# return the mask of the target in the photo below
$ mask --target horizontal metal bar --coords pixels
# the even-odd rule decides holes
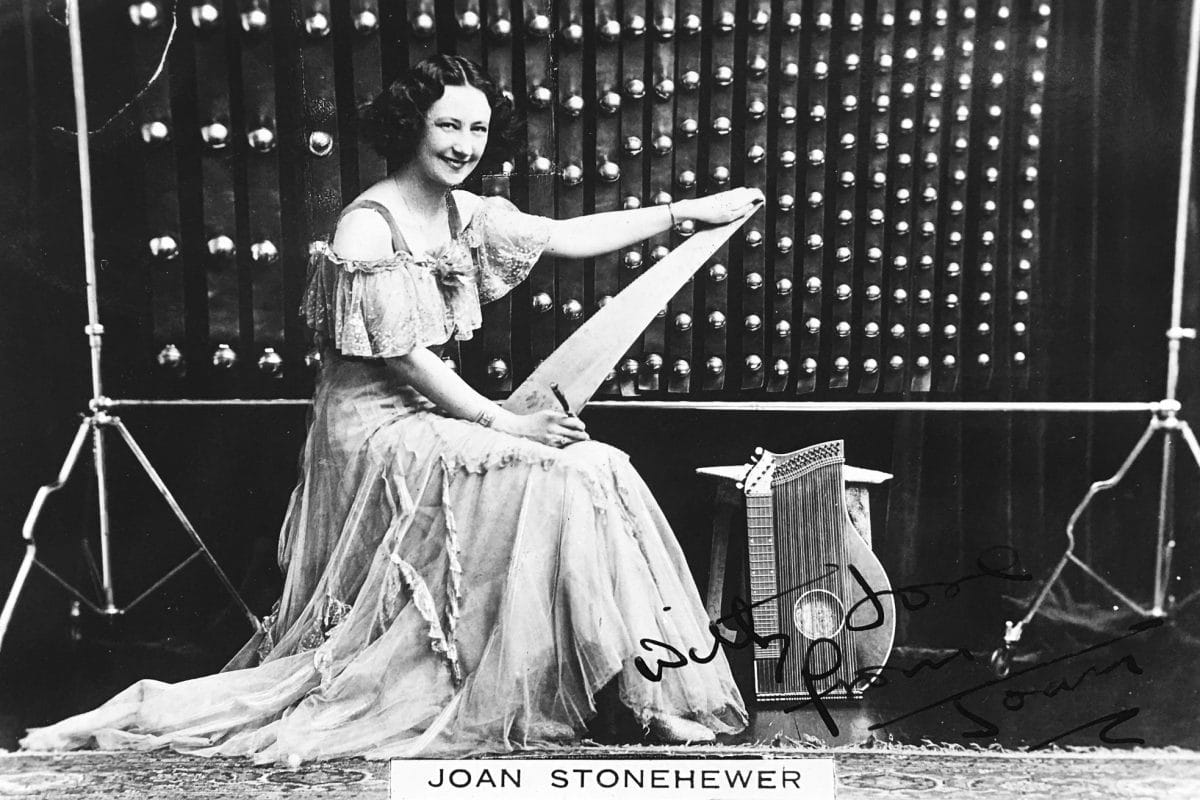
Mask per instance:
[[[231,407],[282,406],[306,406],[312,404],[310,399],[276,398],[272,399],[172,399],[168,400],[150,399],[123,399],[103,398],[95,404],[105,409],[111,409],[145,407],[177,407],[186,408]]]
[[[1030,412],[1043,413],[1105,413],[1128,412],[1157,413],[1171,409],[1178,411],[1178,404],[1164,401],[1144,402],[1023,402],[943,401],[918,402],[908,401],[821,401],[799,402],[707,401],[634,401],[592,401],[587,408],[619,408],[692,411],[787,412]]]
[[[1180,404],[1176,401],[1124,402],[1078,402],[952,401],[805,401],[801,402],[713,401],[599,400],[589,402],[586,408],[737,412],[943,412],[1070,413],[1154,413],[1179,412]],[[209,407],[304,406],[311,404],[311,400],[286,398],[270,399],[116,399],[106,398],[99,403],[105,409],[148,407],[204,408]]]

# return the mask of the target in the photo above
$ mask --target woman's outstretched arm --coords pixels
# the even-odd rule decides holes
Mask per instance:
[[[740,188],[705,197],[681,200],[669,204],[631,210],[604,212],[554,221],[545,251],[549,255],[570,258],[587,258],[620,249],[649,238],[668,229],[675,223],[687,220],[710,224],[722,224],[743,216],[763,200],[762,191],[751,188]]]

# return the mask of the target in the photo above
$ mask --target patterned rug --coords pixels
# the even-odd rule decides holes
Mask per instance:
[[[1193,800],[1200,796],[1200,753],[1162,749],[1140,751],[1060,750],[1031,754],[1009,751],[883,746],[869,748],[835,749],[749,746],[678,748],[644,747],[555,749],[538,754],[558,758],[639,757],[834,757],[836,766],[839,800],[923,800],[930,797],[1041,800]],[[306,798],[388,798],[387,763],[352,760],[319,763],[292,769],[255,765],[243,759],[203,759],[166,752],[118,753],[92,752],[63,754],[0,754],[0,798],[27,797],[96,799],[167,798],[216,800],[268,797]]]

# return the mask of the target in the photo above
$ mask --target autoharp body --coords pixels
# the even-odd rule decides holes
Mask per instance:
[[[880,563],[848,517],[845,495],[843,441],[831,441],[781,455],[761,450],[743,483],[746,501],[751,613],[758,641],[774,636],[768,646],[755,646],[754,668],[756,697],[760,700],[806,700],[815,692],[828,699],[851,699],[859,696],[886,662],[892,648],[895,629],[895,610],[888,579]]]

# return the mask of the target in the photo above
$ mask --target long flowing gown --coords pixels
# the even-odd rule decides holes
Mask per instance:
[[[325,347],[298,484],[291,498],[278,547],[286,582],[278,606],[223,672],[173,684],[143,679],[94,710],[31,732],[21,744],[28,749],[168,747],[201,755],[248,755],[261,762],[361,755],[371,758],[460,754],[501,750],[580,734],[595,711],[595,693],[615,678],[620,699],[643,722],[660,713],[690,718],[720,733],[745,727],[745,709],[724,657],[665,671],[660,681],[650,681],[633,665],[636,656],[656,659],[639,644],[644,637],[708,654],[714,639],[683,553],[662,512],[625,454],[605,444],[586,442],[556,449],[441,414],[412,388],[399,383],[382,358],[469,337],[480,324],[480,304],[503,295],[526,276],[549,238],[548,219],[522,213],[504,198],[488,197],[444,253],[418,259],[403,249],[378,262],[349,261],[322,247],[313,254],[303,312]]]

